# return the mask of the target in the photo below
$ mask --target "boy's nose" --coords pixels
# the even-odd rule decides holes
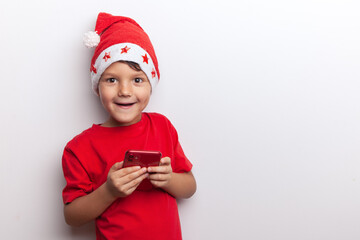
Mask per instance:
[[[132,94],[132,88],[131,84],[125,83],[121,83],[123,84],[120,84],[118,91],[118,95],[121,96],[131,96]]]

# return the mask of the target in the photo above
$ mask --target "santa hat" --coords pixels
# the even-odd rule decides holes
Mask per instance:
[[[90,71],[91,73],[92,89],[97,93],[99,79],[104,71],[113,63],[121,60],[134,62],[138,64],[148,78],[153,89],[159,81],[159,72],[157,59],[151,42],[148,36],[140,26],[132,19],[120,16],[116,16],[106,13],[99,13],[96,24],[95,31],[86,33],[84,37],[84,44],[88,47],[96,47],[91,63]]]

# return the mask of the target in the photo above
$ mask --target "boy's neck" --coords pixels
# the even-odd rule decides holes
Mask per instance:
[[[137,121],[127,122],[120,122],[115,119],[111,117],[105,122],[99,126],[106,127],[114,127],[129,126],[137,123],[141,121],[142,117],[142,113],[136,120]]]

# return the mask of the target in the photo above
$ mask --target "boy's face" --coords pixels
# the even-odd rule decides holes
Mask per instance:
[[[107,112],[110,114],[109,120],[102,125],[107,127],[122,126],[126,126],[131,125],[140,121],[142,112],[147,105],[149,101],[151,93],[151,86],[144,72],[134,70],[125,63],[119,62],[114,62],[103,73],[99,81],[98,92],[102,103]]]

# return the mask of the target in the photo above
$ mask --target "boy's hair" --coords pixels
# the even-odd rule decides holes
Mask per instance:
[[[127,64],[130,68],[136,71],[142,71],[142,70],[138,63],[130,61],[120,60],[121,61],[117,61],[119,62]]]

